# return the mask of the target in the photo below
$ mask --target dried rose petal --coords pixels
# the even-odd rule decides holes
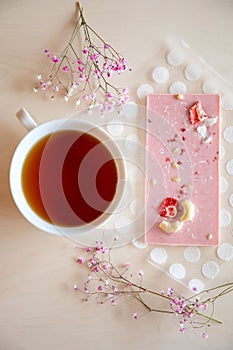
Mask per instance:
[[[193,125],[203,121],[206,117],[206,114],[202,107],[201,103],[202,102],[198,101],[191,107],[190,106],[189,113],[189,119],[191,124]]]
[[[167,197],[167,198],[163,200],[160,204],[158,208],[159,215],[163,217],[173,218],[177,215],[177,211],[178,201],[176,198],[172,197]]]

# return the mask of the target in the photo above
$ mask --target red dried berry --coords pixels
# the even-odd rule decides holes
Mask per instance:
[[[167,197],[167,198],[163,200],[160,204],[158,208],[158,212],[160,216],[164,217],[173,218],[176,216],[177,212],[178,201],[176,198],[172,197]]]

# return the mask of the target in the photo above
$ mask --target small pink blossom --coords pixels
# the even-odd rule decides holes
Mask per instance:
[[[102,267],[103,270],[107,270],[109,268],[109,264],[107,263],[105,264],[103,264]]]
[[[93,91],[90,95],[90,99],[93,100],[96,98],[96,93],[94,92]]]
[[[86,94],[82,96],[82,99],[86,101],[88,100],[88,94],[87,96]]]
[[[129,262],[126,263],[122,266],[127,269],[128,269],[133,265]]]
[[[40,81],[40,85],[42,90],[46,90],[48,87],[47,83],[41,80]]]
[[[111,99],[113,96],[111,93],[107,92],[106,95],[107,98]]]
[[[54,63],[56,63],[60,62],[60,58],[55,55],[54,54],[51,58]]]
[[[122,92],[124,93],[122,94],[126,94],[129,93],[129,89],[127,88],[123,88]]]
[[[203,305],[203,310],[207,310],[208,308],[208,304],[206,303],[204,304]]]
[[[106,61],[105,61],[102,68],[104,73],[105,72],[108,70],[109,66],[108,62]]]
[[[201,333],[201,337],[205,339],[207,339],[208,338],[208,334],[206,333]]]
[[[97,78],[101,78],[101,73],[99,69],[95,69],[94,72],[97,77]]]
[[[81,65],[79,65],[78,68],[79,71],[83,73],[85,69],[85,67]]]
[[[185,328],[184,325],[181,325],[180,328],[180,332],[183,333],[185,332]]]
[[[48,58],[51,58],[51,55],[49,50],[47,49],[45,49],[44,52]]]
[[[84,80],[86,78],[86,74],[82,73],[79,75],[80,79]]]
[[[57,85],[53,85],[52,89],[54,90],[52,91],[58,92],[59,90],[59,86]]]
[[[167,291],[167,294],[170,298],[174,293],[174,289],[170,287],[169,287]]]
[[[79,264],[83,264],[84,260],[82,257],[79,257],[77,260],[77,261]]]
[[[125,96],[121,98],[121,102],[124,104],[128,102],[129,98],[129,96]]]

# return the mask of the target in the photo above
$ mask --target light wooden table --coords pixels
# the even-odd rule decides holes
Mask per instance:
[[[209,332],[209,340],[202,340],[197,332],[191,332],[181,335],[173,318],[163,315],[151,314],[135,322],[131,316],[136,307],[132,302],[121,303],[115,307],[101,306],[93,302],[83,303],[73,291],[73,284],[77,283],[82,272],[73,260],[78,254],[69,240],[42,232],[35,228],[24,219],[15,206],[11,197],[8,184],[8,172],[11,158],[15,148],[26,132],[15,118],[15,112],[24,105],[29,110],[39,123],[68,115],[76,110],[73,106],[60,101],[54,102],[47,101],[32,92],[36,73],[41,69],[43,50],[48,47],[55,50],[62,48],[70,33],[74,22],[74,0],[42,0],[38,1],[22,0],[0,0],[0,98],[1,102],[0,153],[0,312],[0,350],[25,350],[54,349],[58,350],[113,349],[154,349],[169,350],[175,345],[177,349],[191,349],[231,350],[233,345],[233,317],[232,306],[233,294],[227,296],[217,304],[216,313],[224,321],[224,325],[212,327]],[[230,81],[233,82],[233,48],[232,44],[233,24],[233,0],[177,0],[147,0],[139,2],[122,0],[114,1],[99,0],[91,1],[86,0],[82,2],[89,23],[121,52],[125,55],[133,68],[133,75],[124,79],[131,90],[132,98],[136,97],[137,86],[148,78],[154,59],[162,40],[171,34],[187,41],[221,74]],[[182,286],[155,268],[153,268],[131,250],[131,245],[114,251],[116,261],[129,260],[133,263],[136,269],[143,269],[147,280],[158,290],[165,289],[171,285],[181,292],[186,292]],[[232,264],[228,264],[229,279],[233,279]]]

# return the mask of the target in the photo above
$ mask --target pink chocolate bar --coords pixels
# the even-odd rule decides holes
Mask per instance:
[[[147,243],[166,245],[189,245],[210,246],[219,244],[219,133],[220,111],[220,95],[192,94],[181,95],[161,94],[154,94],[147,97],[147,144],[146,167],[147,180],[146,187],[146,232],[145,239]]]

